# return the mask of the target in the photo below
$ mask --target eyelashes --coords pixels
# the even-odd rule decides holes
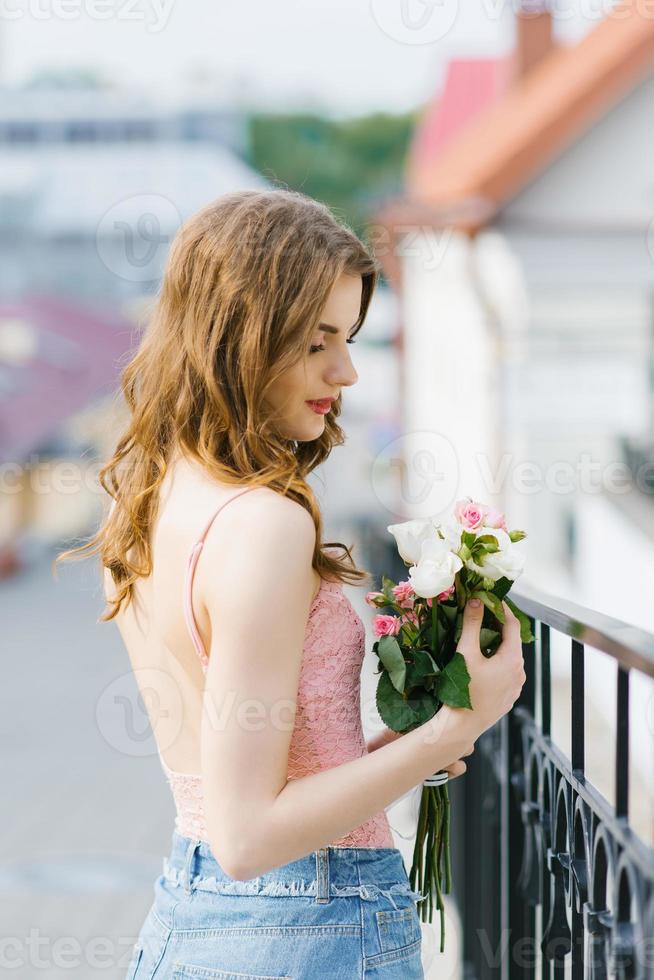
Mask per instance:
[[[320,351],[324,351],[327,349],[323,346],[316,346],[314,345],[310,347],[310,353],[314,353]],[[345,343],[351,344],[355,344],[357,341],[354,339],[347,339]]]

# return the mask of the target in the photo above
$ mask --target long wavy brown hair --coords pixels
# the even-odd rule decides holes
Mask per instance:
[[[370,573],[356,568],[350,548],[339,542],[322,542],[322,519],[315,496],[305,477],[346,439],[337,421],[341,408],[340,396],[326,417],[322,434],[316,440],[295,442],[275,432],[275,420],[262,400],[274,379],[305,355],[332,286],[342,272],[362,277],[362,301],[355,331],[363,324],[380,271],[377,261],[352,230],[325,205],[295,190],[242,190],[223,195],[192,216],[179,229],[171,245],[160,291],[136,352],[121,373],[116,399],[125,398],[130,418],[110,460],[99,470],[99,483],[116,504],[107,501],[107,511],[97,532],[85,544],[58,553],[53,563],[97,554],[112,576],[116,592],[99,621],[109,621],[132,599],[135,580],[152,572],[149,533],[158,512],[158,493],[172,455],[179,449],[222,482],[236,486],[266,486],[297,501],[311,513],[317,532],[312,564],[322,577],[354,584],[370,578]],[[325,548],[342,549],[342,555],[326,553]]]

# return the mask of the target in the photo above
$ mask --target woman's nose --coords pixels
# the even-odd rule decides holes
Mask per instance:
[[[346,351],[337,361],[329,366],[327,370],[328,371],[327,382],[333,386],[349,386],[355,384],[358,380],[358,375],[355,369],[348,351]]]

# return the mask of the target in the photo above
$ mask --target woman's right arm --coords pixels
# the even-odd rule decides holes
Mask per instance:
[[[209,534],[203,551],[201,595],[213,628],[201,727],[201,748],[205,811],[212,851],[229,876],[246,880],[300,857],[348,833],[406,793],[426,777],[472,751],[476,737],[511,707],[520,690],[517,662],[498,655],[487,661],[478,649],[480,614],[468,610],[459,648],[465,653],[471,672],[495,661],[494,685],[489,696],[486,681],[476,687],[481,710],[442,708],[430,721],[368,755],[308,776],[287,780],[287,768],[307,622],[314,589],[311,564],[316,532],[309,512],[294,501],[277,494],[245,495],[230,506],[230,523],[220,522],[220,534]]]

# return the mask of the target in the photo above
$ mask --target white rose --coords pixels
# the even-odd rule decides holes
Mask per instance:
[[[423,541],[419,562],[409,569],[409,581],[415,593],[422,598],[432,598],[444,591],[450,589],[454,582],[456,574],[463,566],[461,558],[450,550],[447,542],[437,537]]]
[[[423,542],[436,536],[436,531],[431,519],[413,519],[408,521],[387,526],[387,530],[395,537],[399,554],[406,561],[414,564],[419,561]]]
[[[483,527],[475,531],[476,536],[491,534],[498,540],[499,551],[485,556],[483,565],[479,565],[472,558],[466,561],[466,568],[494,581],[504,577],[514,582],[524,570],[525,554],[517,543],[512,542],[507,532],[500,528]]]
[[[461,534],[464,529],[463,526],[456,522],[447,522],[449,523],[440,524],[439,528],[449,549],[456,552],[461,547]]]

